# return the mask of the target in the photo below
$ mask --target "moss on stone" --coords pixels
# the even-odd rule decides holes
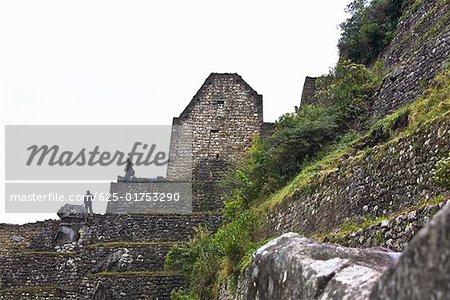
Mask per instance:
[[[421,17],[419,21],[415,23],[413,27],[404,35],[402,39],[396,46],[396,48],[400,48],[409,41],[413,41],[413,45],[416,47],[419,45],[423,45],[423,42],[428,39],[435,36],[438,31],[444,26],[448,24],[449,12],[445,13],[442,18],[439,19],[433,27],[418,38],[413,39],[413,34],[418,31],[420,31],[420,29],[427,20],[436,13],[436,12],[447,4],[446,0],[441,0],[425,15]],[[412,14],[417,12],[418,8],[424,4],[424,0],[417,0],[412,4],[408,14]]]

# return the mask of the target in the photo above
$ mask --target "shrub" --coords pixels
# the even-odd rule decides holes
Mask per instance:
[[[183,274],[190,284],[188,288],[189,293],[182,291],[177,291],[172,293],[172,298],[180,300],[207,299],[216,299],[219,288],[219,270],[225,270],[221,277],[228,277],[231,275],[237,276],[240,263],[248,253],[255,250],[256,244],[254,243],[252,234],[259,224],[257,215],[248,210],[243,212],[231,222],[224,225],[213,235],[202,228],[198,228],[192,240],[184,244],[179,245],[171,249],[166,258],[165,264],[165,268],[171,270],[181,270]]]
[[[341,61],[328,75],[321,78],[318,83],[318,90],[316,94],[317,103],[302,106],[296,113],[288,113],[281,116],[275,125],[275,130],[272,136],[264,139],[256,138],[249,153],[249,159],[232,171],[225,180],[224,185],[232,192],[228,195],[227,212],[231,218],[240,210],[246,208],[258,198],[264,198],[282,187],[300,172],[304,164],[311,159],[326,146],[336,141],[341,135],[345,134],[366,110],[377,78],[363,65],[353,63],[349,61]]]
[[[371,96],[379,82],[379,78],[370,71],[364,65],[354,63],[349,60],[343,60],[338,63],[335,68],[331,70],[329,75],[319,78],[317,85],[316,97],[318,102],[330,107],[335,118],[335,120],[341,131],[348,129],[352,124],[356,120],[369,108]]]
[[[341,59],[349,59],[355,62],[367,65],[372,64],[393,38],[398,22],[402,14],[410,2],[409,0],[372,0],[369,4],[368,0],[353,0],[347,7],[347,12],[352,15],[344,22],[340,25],[342,32],[338,45]]]
[[[258,226],[258,219],[255,213],[248,210],[241,213],[234,221],[224,225],[217,232],[214,237],[215,242],[219,245],[220,255],[229,259],[232,264],[232,268],[234,269],[245,255],[254,248],[254,246],[252,234]]]
[[[193,238],[185,244],[181,244],[172,248],[168,254],[165,261],[165,268],[171,270],[181,270],[183,274],[190,284],[189,287],[190,294],[188,295],[181,291],[177,292],[173,295],[175,299],[213,299],[213,288],[216,282],[217,272],[220,268],[219,253],[219,248],[212,236],[209,232],[202,228],[198,228]]]
[[[184,291],[185,290],[181,290],[175,291],[174,289],[171,293],[171,299],[174,300],[199,300],[199,298]]]
[[[325,145],[336,138],[338,126],[335,120],[335,116],[332,110],[323,106],[306,105],[297,113],[289,113],[282,116],[275,125],[276,129],[272,136],[266,139],[256,138],[249,153],[249,159],[240,165],[227,176],[224,183],[232,191],[228,198],[233,200],[228,206],[238,208],[248,208],[250,203],[262,196],[267,196],[283,186],[299,172],[304,161],[311,157]]]

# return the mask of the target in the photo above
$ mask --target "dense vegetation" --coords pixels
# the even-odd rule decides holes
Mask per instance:
[[[400,131],[404,134],[450,109],[448,95],[450,84],[450,72],[448,66],[436,80],[436,85],[421,99],[372,125],[364,132],[360,127],[369,106],[374,89],[378,86],[384,74],[383,66],[374,62],[392,38],[398,21],[405,8],[406,0],[374,0],[369,4],[362,0],[355,0],[348,6],[352,16],[341,25],[343,31],[339,46],[341,58],[329,74],[320,78],[314,104],[302,106],[300,110],[282,115],[276,123],[273,135],[264,139],[256,137],[247,159],[230,172],[223,183],[229,192],[223,213],[226,224],[213,235],[200,227],[192,240],[173,248],[166,259],[166,268],[176,270],[181,270],[189,281],[188,291],[173,292],[172,298],[181,300],[216,299],[222,282],[226,282],[232,286],[236,284],[236,278],[251,259],[251,253],[265,242],[266,237],[261,231],[266,206],[273,205],[298,188],[307,188],[312,178],[328,168],[334,169],[346,154],[382,143]],[[436,178],[450,177],[450,159],[441,163]]]
[[[189,294],[182,291],[174,292],[171,298],[180,300],[199,299],[213,299],[217,298],[220,286],[220,282],[226,282],[230,277],[235,280],[240,271],[245,267],[245,262],[244,258],[255,250],[258,245],[254,241],[258,239],[254,234],[258,227],[260,219],[255,212],[248,210],[241,213],[232,221],[221,227],[215,235],[211,234],[202,228],[199,228],[193,239],[187,243],[174,247],[166,258],[166,268],[170,270],[182,270],[182,272],[189,282]]]
[[[236,279],[252,252],[262,243],[263,235],[258,231],[262,212],[251,208],[259,201],[266,199],[288,183],[317,158],[317,154],[337,143],[345,143],[352,125],[366,110],[372,91],[379,81],[377,77],[363,65],[353,63],[349,61],[342,61],[324,77],[318,82],[317,104],[304,106],[301,110],[281,116],[277,122],[273,135],[264,139],[256,137],[249,153],[248,159],[232,170],[223,183],[230,192],[224,210],[224,218],[228,222],[213,235],[201,228],[189,243],[173,247],[166,260],[166,268],[174,270],[181,270],[190,283],[189,295],[182,291],[173,294],[173,299],[213,299],[217,297],[220,282],[230,278]]]
[[[266,197],[284,186],[301,171],[305,164],[315,157],[324,147],[339,140],[350,129],[352,124],[366,111],[370,96],[379,79],[363,65],[355,64],[349,61],[341,61],[328,75],[321,78],[318,83],[317,104],[306,105],[300,110],[295,113],[288,113],[280,117],[276,123],[273,135],[265,139],[256,138],[249,154],[249,159],[241,164],[227,179],[225,183],[233,192],[231,198],[237,201],[241,201],[244,207],[248,207],[250,203],[258,199]]]
[[[236,284],[237,275],[246,267],[251,258],[251,253],[261,245],[265,243],[264,236],[261,231],[261,223],[264,218],[264,208],[266,203],[275,203],[285,196],[300,188],[307,189],[311,180],[328,168],[333,169],[350,153],[363,147],[369,149],[375,145],[367,142],[372,141],[383,143],[391,139],[411,135],[421,126],[425,126],[440,118],[447,118],[450,110],[450,65],[446,64],[441,74],[436,77],[433,85],[421,97],[411,104],[396,111],[375,123],[365,134],[347,134],[341,138],[337,137],[335,142],[323,147],[323,151],[319,152],[315,157],[304,162],[300,172],[284,188],[269,196],[263,197],[264,202],[244,202],[239,188],[235,190],[224,211],[227,222],[216,234],[212,234],[200,228],[194,238],[186,244],[179,245],[173,248],[167,258],[166,265],[167,269],[181,270],[189,280],[189,292],[180,291],[173,293],[173,299],[185,300],[202,299],[216,299],[220,288],[220,283],[225,282],[232,286]],[[446,158],[437,164],[435,176],[436,182],[446,188],[450,188],[450,158]],[[378,140],[376,132],[382,132],[384,139]],[[355,225],[350,230],[359,229],[359,225]],[[371,220],[368,224],[372,224],[379,220]],[[399,119],[403,125],[399,127]],[[239,167],[235,172],[241,172]]]
[[[354,0],[348,5],[347,10],[352,16],[341,24],[342,34],[338,44],[341,59],[349,59],[357,63],[368,65],[373,63],[390,42],[394,35],[399,19],[411,1],[407,0],[372,0],[369,5],[367,0]]]

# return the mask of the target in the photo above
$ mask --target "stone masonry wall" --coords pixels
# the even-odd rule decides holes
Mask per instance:
[[[110,271],[118,272],[137,271],[143,272],[151,270],[163,270],[164,262],[166,256],[175,243],[165,242],[157,243],[159,242],[120,242],[118,243],[111,243],[99,244],[85,247],[81,252],[84,258],[89,261],[90,269],[98,263],[106,260],[109,256],[118,251],[123,253],[119,262],[119,263],[113,266]]]
[[[52,233],[55,233],[59,223],[57,220],[47,220],[29,224],[20,225],[4,224],[0,224],[0,252],[10,252],[12,253],[18,250],[29,248],[42,250],[52,248]]]
[[[254,90],[237,74],[222,74],[212,73],[205,82],[179,117],[173,119],[174,130],[172,134],[172,139],[168,170],[168,176],[169,180],[173,178],[178,179],[181,172],[186,169],[185,162],[180,156],[185,155],[193,161],[191,166],[194,194],[193,205],[194,211],[215,210],[223,206],[221,194],[216,185],[227,171],[232,164],[244,158],[250,146],[255,135],[265,135],[269,133],[272,124],[263,122],[263,110],[262,97]],[[190,147],[192,151],[191,156],[182,151]],[[204,188],[210,185],[211,189]]]
[[[192,214],[91,215],[87,216],[85,225],[80,232],[80,241],[69,245],[58,245],[53,241],[59,222],[55,220],[19,226],[1,224],[0,227],[9,229],[2,232],[2,239],[7,240],[20,234],[26,241],[8,248],[0,253],[0,299],[155,299],[170,299],[171,290],[183,287],[184,283],[178,272],[168,272],[163,270],[164,260],[171,247],[176,243],[188,240],[194,233],[195,227],[202,226],[214,232],[221,224],[220,214],[207,213],[196,213]],[[45,235],[49,236],[40,243],[30,241]],[[106,298],[98,298],[102,291],[106,293]]]
[[[173,125],[188,126],[192,131],[192,158],[194,162],[194,170],[203,161],[210,159],[219,159],[231,162],[243,158],[246,149],[250,148],[253,136],[261,133],[263,126],[263,113],[262,96],[255,91],[237,74],[222,74],[212,73],[207,79],[189,104],[179,117],[174,119]],[[223,171],[213,169],[209,171],[210,180],[222,175]],[[169,162],[169,179],[172,173],[170,169],[176,167]],[[194,180],[198,176],[194,174]]]
[[[391,75],[385,78],[380,88],[376,93],[372,111],[374,117],[379,118],[413,101],[429,84],[434,77],[441,69],[444,64],[449,64],[450,46],[450,3],[446,0],[426,0],[413,11],[407,13],[398,26],[397,33],[384,55],[385,66],[391,70]]]
[[[273,131],[274,125],[270,123],[263,123],[263,110],[262,97],[254,90],[237,74],[224,74],[212,73],[206,80],[194,97],[178,118],[173,118],[173,123],[167,175],[167,180],[192,184],[193,201],[192,206],[193,211],[213,211],[223,207],[222,193],[218,184],[223,177],[233,164],[243,159],[251,146],[255,135],[267,136]],[[122,213],[151,212],[146,204],[121,200],[108,203],[107,213]],[[111,193],[115,192],[123,198],[130,192],[144,192],[149,189],[145,186],[137,187],[132,183],[111,183]]]
[[[140,276],[126,275],[121,276],[120,274],[113,276],[99,276],[84,278],[82,285],[82,291],[81,299],[93,299],[95,289],[100,281],[103,286],[108,287],[106,294],[106,298],[97,298],[100,299],[118,299],[122,300],[135,299],[145,299],[166,300],[170,300],[170,294],[172,290],[177,289],[184,285],[184,281],[180,275],[173,276],[159,275],[145,275]]]
[[[302,94],[301,99],[300,106],[301,106],[314,103],[314,95],[316,91],[316,82],[317,78],[313,77],[306,77],[304,82]]]
[[[79,300],[78,292],[72,291],[67,291],[59,289],[51,288],[40,288],[42,289],[18,290],[9,290],[0,292],[0,299],[3,300],[51,300],[70,299]]]
[[[181,241],[187,240],[193,235],[195,227],[203,226],[215,232],[221,222],[221,217],[217,214],[203,214],[199,213],[195,214],[178,215],[174,214],[146,215],[97,215],[87,220],[89,228],[84,239],[84,244],[93,244],[103,242],[158,242]]]
[[[161,181],[138,183],[140,182],[123,182],[111,183],[110,192],[112,196],[108,203],[106,213],[115,213],[142,214],[146,213],[150,214],[171,213],[188,213],[192,212],[193,204],[193,188],[191,182],[164,181],[160,180]]]
[[[379,246],[387,248],[394,251],[402,252],[410,242],[418,231],[423,228],[438,211],[446,205],[450,205],[450,201],[430,205],[417,210],[414,210],[404,214],[401,214],[395,217],[378,222],[364,229],[361,229],[342,238],[337,241],[331,240],[333,242],[337,242],[345,246],[358,248],[377,247]]]
[[[20,253],[6,257],[1,256],[0,260],[4,268],[1,279],[1,289],[5,289],[17,287],[23,288],[45,286],[45,287],[56,286],[65,286],[79,282],[82,274],[79,264],[80,258],[70,254],[52,253],[43,252],[41,253]]]
[[[448,117],[423,126],[411,135],[394,140],[382,146],[378,146],[365,153],[355,153],[343,161],[335,170],[315,179],[309,190],[298,190],[269,213],[267,230],[268,236],[276,236],[282,233],[293,231],[308,236],[322,232],[332,231],[348,220],[388,216],[411,207],[442,193],[433,183],[434,168],[438,160],[448,156],[450,149],[450,121]]]

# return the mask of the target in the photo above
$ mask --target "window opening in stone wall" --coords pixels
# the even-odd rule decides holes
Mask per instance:
[[[214,101],[214,104],[219,105],[224,105],[225,101],[226,100],[218,99]]]

